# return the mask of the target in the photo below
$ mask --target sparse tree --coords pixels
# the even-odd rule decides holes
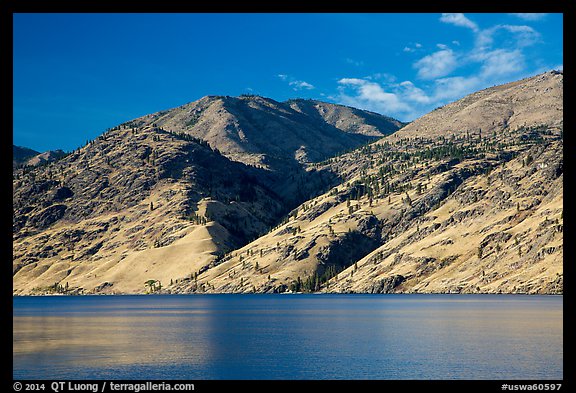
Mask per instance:
[[[417,196],[418,194],[419,196],[422,192],[422,184],[420,183],[418,183],[416,189]]]
[[[156,291],[156,284],[157,280],[149,279],[151,280],[147,280],[144,284],[148,287],[148,293],[152,293]]]

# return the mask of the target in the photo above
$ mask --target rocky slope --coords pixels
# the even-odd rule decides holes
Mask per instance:
[[[316,184],[325,180],[315,178],[315,174],[307,171],[307,164],[315,163],[352,149],[398,130],[404,123],[385,116],[348,107],[311,100],[296,99],[281,103],[271,99],[252,95],[238,97],[220,96],[209,96],[173,109],[159,112],[133,120],[130,124],[138,127],[157,126],[179,133],[184,133],[205,141],[212,147],[231,160],[267,170],[266,175],[262,180],[266,185],[283,198],[288,205],[295,205],[317,194]]]
[[[168,293],[264,292],[475,293],[563,293],[563,74],[551,72],[482,91],[436,110],[391,135],[341,155],[329,157],[347,144],[359,144],[375,136],[388,119],[348,108],[301,99],[282,103],[258,97],[207,97],[192,104],[125,123],[63,159],[26,173],[16,171],[14,183],[14,293],[141,293],[149,291]],[[307,138],[308,132],[321,142],[323,131],[332,142],[325,146]],[[270,135],[270,149],[261,135]]]
[[[310,100],[292,100],[283,103],[267,98],[249,95],[237,97],[221,96],[210,96],[174,109],[156,113],[136,119],[132,123],[138,126],[155,125],[177,132],[184,132],[208,142],[212,148],[217,149],[225,156],[233,160],[270,169],[283,169],[303,163],[317,162],[398,130],[403,124],[397,120],[373,113],[342,106]]]
[[[39,293],[64,291],[68,293],[113,292],[145,292],[144,281],[155,280],[166,286],[172,281],[206,270],[226,252],[239,247],[265,233],[298,203],[334,184],[338,177],[327,170],[315,170],[298,161],[294,144],[284,148],[282,159],[294,158],[289,165],[272,168],[244,163],[256,151],[259,157],[277,157],[273,146],[269,149],[262,143],[257,150],[230,151],[226,148],[235,139],[227,134],[228,122],[220,123],[222,115],[230,122],[230,114],[223,115],[222,103],[233,98],[206,98],[190,105],[206,105],[207,109],[201,113],[201,122],[219,137],[211,139],[212,144],[193,136],[191,130],[173,119],[183,114],[181,108],[128,122],[108,131],[87,145],[52,163],[35,168],[23,168],[14,172],[13,190],[13,280],[15,293]],[[360,134],[380,134],[375,126],[343,131],[318,118],[300,114],[286,105],[285,111],[295,119],[278,121],[288,123],[292,129],[269,123],[275,115],[252,117],[250,125],[251,139],[258,131],[263,142],[267,134],[281,132],[287,140],[298,140],[297,131],[322,132],[339,142],[316,149],[318,157],[340,150],[350,149],[374,137]],[[240,98],[237,113],[243,114],[243,105],[262,102],[282,106],[276,102],[258,97]],[[394,128],[397,123],[380,115],[382,123]],[[372,123],[377,122],[378,115],[365,113]],[[350,109],[358,122],[362,112]],[[331,113],[330,118],[336,122],[340,115]],[[344,121],[342,127],[354,127]],[[335,108],[333,112],[349,110]],[[326,103],[327,108],[337,107]]]
[[[34,166],[43,165],[50,162],[60,159],[67,154],[63,151],[59,149],[57,150],[52,150],[41,153],[27,160],[25,164],[29,166]]]
[[[485,89],[469,95],[460,100],[436,109],[411,123],[395,134],[394,138],[412,138],[420,136],[432,137],[457,135],[488,136],[496,132],[515,129],[528,126],[545,124],[551,127],[560,127],[563,123],[563,72],[552,71],[543,74],[499,86]]]
[[[398,132],[371,145],[330,160],[316,167],[338,173],[344,182],[326,193],[306,202],[292,212],[289,219],[266,235],[224,257],[220,265],[206,272],[193,281],[184,281],[173,288],[173,292],[269,292],[302,291],[385,293],[402,292],[563,293],[563,124],[561,111],[547,112],[552,108],[562,107],[562,74],[548,73],[524,81],[484,91],[481,96],[491,96],[509,88],[525,90],[525,83],[535,92],[541,90],[539,84],[558,87],[561,93],[537,96],[538,106],[530,101],[532,122],[523,121],[521,126],[506,124],[485,134],[466,132],[411,136],[414,124],[432,124],[444,115],[440,109],[414,122]],[[447,107],[450,115],[460,117],[452,108],[458,107],[467,112],[472,104],[469,96]],[[492,124],[500,115],[500,111],[486,112],[483,121]]]
[[[419,149],[398,150],[393,146],[363,152],[376,164],[357,177],[306,203],[294,211],[289,220],[268,234],[226,256],[222,263],[175,291],[238,292],[260,292],[307,291],[386,293],[392,292],[543,293],[561,293],[563,282],[563,144],[556,130],[542,139],[512,143],[500,148],[489,139],[482,142],[455,142],[448,150],[440,140],[429,157]],[[484,157],[477,157],[476,149],[483,151]],[[527,135],[520,131],[512,137]]]
[[[231,161],[209,148],[205,143],[150,127],[135,129],[121,127],[111,131],[65,158],[42,168],[17,175],[14,184],[14,218],[13,222],[14,286],[26,292],[65,280],[69,287],[91,289],[107,283],[125,291],[135,291],[133,279],[140,288],[148,275],[165,280],[168,272],[178,272],[176,276],[189,274],[194,266],[199,269],[226,249],[234,248],[266,231],[282,213],[284,209],[278,197],[271,191],[258,183],[256,169]],[[176,258],[168,256],[173,249],[185,252]]]

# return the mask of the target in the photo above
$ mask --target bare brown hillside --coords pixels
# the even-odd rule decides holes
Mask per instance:
[[[248,95],[239,97],[219,96],[209,96],[177,108],[156,113],[133,120],[134,124],[140,126],[153,124],[177,132],[183,132],[208,142],[212,148],[217,149],[224,155],[232,160],[273,170],[282,170],[305,163],[318,162],[398,130],[403,124],[397,120],[374,113],[338,105],[309,100],[293,100],[283,103],[264,97]]]
[[[562,73],[551,72],[478,92],[430,113],[397,131],[372,143],[349,149],[385,133],[386,118],[350,108],[300,99],[282,103],[259,97],[207,97],[199,101],[122,124],[64,158],[40,167],[14,171],[13,216],[13,281],[15,294],[78,293],[362,292],[539,293],[563,293],[563,158]],[[331,156],[347,145],[348,153]]]
[[[304,115],[287,105],[259,97],[209,97],[183,107],[127,122],[106,132],[85,146],[54,162],[44,161],[45,165],[24,167],[14,171],[13,190],[13,280],[15,293],[44,293],[49,292],[83,293],[104,292],[138,293],[151,289],[143,284],[151,279],[169,287],[170,282],[208,269],[226,252],[235,249],[264,234],[296,205],[328,188],[337,181],[337,175],[327,170],[315,170],[306,167],[305,161],[352,148],[388,131],[371,125],[361,130],[350,131],[350,121],[339,129],[323,120],[322,116]],[[361,121],[362,111],[324,104],[334,112],[330,119],[346,117],[348,110],[356,123]],[[379,121],[394,131],[399,123],[383,116],[365,112],[372,123]],[[190,117],[197,109],[201,126],[190,128]],[[313,145],[313,138],[332,140],[332,144]],[[238,134],[249,135],[249,141],[235,145]],[[271,168],[260,160],[287,163]],[[228,125],[233,123],[239,126],[231,136]],[[277,146],[266,145],[265,140],[276,140]],[[257,155],[259,164],[252,162],[253,153]],[[195,138],[200,129],[205,139]],[[297,155],[307,150],[306,159]],[[316,105],[306,101],[300,107]]]
[[[543,125],[553,128],[561,127],[563,123],[563,73],[552,71],[522,80],[485,89],[469,95],[457,101],[436,109],[411,123],[395,134],[395,138],[412,138],[422,136],[431,137],[457,135],[487,136],[491,134],[526,126]]]
[[[561,293],[563,282],[563,125],[562,112],[552,108],[562,108],[562,74],[548,73],[522,81],[474,94],[425,116],[390,136],[370,145],[322,163],[317,169],[328,168],[340,175],[344,182],[326,193],[310,200],[295,209],[286,221],[266,235],[224,257],[222,264],[200,276],[194,281],[176,287],[174,291],[253,292],[313,291],[386,293],[391,292],[450,292]],[[511,90],[536,92],[550,88],[551,83],[559,89],[560,93],[537,97],[538,106],[526,94],[524,104],[529,105],[531,120],[526,116],[520,125],[508,122],[484,132],[439,133],[440,126],[430,133],[414,131],[418,124],[434,124],[434,119],[468,119],[470,108],[489,104],[485,97]],[[513,100],[508,103],[519,114],[524,110]],[[483,104],[473,105],[479,98]]]

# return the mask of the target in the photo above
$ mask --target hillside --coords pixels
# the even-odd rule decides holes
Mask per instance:
[[[395,138],[411,138],[421,136],[432,137],[456,135],[487,136],[503,130],[510,130],[528,126],[545,124],[551,127],[560,127],[563,123],[563,74],[556,70],[518,81],[485,89],[469,95],[460,100],[436,109],[411,123],[395,134]]]
[[[327,161],[316,168],[338,173],[344,182],[326,193],[308,201],[293,211],[289,219],[264,236],[225,257],[219,266],[206,272],[193,282],[185,282],[173,289],[177,292],[269,292],[302,291],[386,293],[392,292],[543,293],[563,293],[563,132],[561,111],[554,111],[555,118],[535,110],[531,115],[534,121],[517,126],[506,125],[483,134],[445,132],[441,135],[421,133],[416,137],[407,137],[414,124],[430,124],[446,115],[439,109],[410,124],[396,133],[371,145]],[[541,112],[562,106],[562,74],[548,73],[523,81],[529,86],[559,86],[560,94],[550,94],[540,101]],[[452,109],[458,107],[467,112],[471,104],[470,96],[446,107],[450,114],[459,117]],[[502,86],[483,92],[483,96],[502,91]],[[508,85],[523,91],[522,83]],[[493,122],[487,115],[484,121]],[[540,123],[542,118],[551,123]]]
[[[57,150],[52,150],[41,153],[27,160],[25,164],[31,166],[36,166],[45,164],[52,161],[57,160],[65,156],[67,154],[63,151],[59,149]]]
[[[195,290],[211,292],[282,292],[290,289],[298,291],[359,292],[377,293],[386,292],[561,293],[563,280],[563,142],[553,134],[541,139],[500,147],[490,139],[477,143],[455,143],[447,149],[440,140],[428,157],[421,150],[365,149],[364,153],[380,164],[366,169],[365,173],[300,206],[288,221],[264,236],[225,257],[222,264],[200,276],[196,283],[176,290]],[[480,158],[469,152],[481,148],[486,156]]]
[[[139,127],[153,124],[177,132],[184,132],[209,143],[212,148],[217,149],[225,156],[233,160],[273,170],[284,169],[300,164],[320,161],[391,133],[399,129],[403,124],[396,120],[377,114],[338,105],[309,100],[293,100],[283,103],[267,98],[251,95],[238,97],[220,96],[209,96],[188,104],[166,111],[159,112],[136,119],[131,123]]]
[[[13,145],[13,170],[21,166],[26,166],[33,167],[46,164],[46,163],[57,160],[65,156],[67,154],[61,150],[50,150],[43,153],[40,153],[34,150],[24,147]]]
[[[210,104],[201,118],[218,137],[208,142],[192,135],[187,128],[174,120],[182,110],[158,114],[124,123],[108,131],[85,146],[58,160],[39,167],[25,168],[15,171],[13,185],[13,278],[15,293],[39,293],[59,291],[66,287],[68,292],[83,293],[106,291],[125,292],[141,292],[146,290],[143,282],[157,279],[165,285],[172,281],[209,268],[226,252],[235,249],[264,234],[297,204],[335,184],[337,176],[327,170],[316,170],[295,159],[294,143],[283,150],[281,158],[291,164],[273,168],[246,164],[252,153],[237,151],[233,154],[225,147],[232,144],[233,138],[226,136],[227,122],[217,125],[223,113]],[[308,115],[304,116],[288,108],[292,118],[286,127],[269,124],[270,115],[251,118],[251,137],[258,132],[262,141],[269,135],[281,131],[286,139],[303,143],[296,131],[324,132],[340,142],[317,148],[322,157],[340,150],[349,150],[374,137],[343,131]],[[263,142],[257,151],[260,157],[277,157],[272,145],[269,149]],[[244,102],[276,102],[258,97],[242,99],[237,112],[242,114]],[[213,102],[216,106],[233,99],[205,98],[192,105]],[[367,133],[378,134],[376,126],[366,126]],[[371,122],[384,116],[366,113]],[[362,111],[354,110],[354,122],[359,121]],[[330,115],[334,119],[341,115]]]
[[[41,153],[34,150],[24,147],[13,145],[13,167],[15,167],[24,164],[31,158]]]
[[[194,103],[124,123],[62,159],[27,172],[17,171],[14,176],[13,267],[14,293],[143,293],[149,291],[168,293],[274,292],[437,293],[563,293],[563,74],[552,71],[527,79],[487,89],[435,110],[388,136],[377,137],[389,120],[368,112],[304,99],[281,103],[260,97],[206,97]],[[336,155],[346,144],[348,153]],[[325,146],[323,136],[332,142]]]

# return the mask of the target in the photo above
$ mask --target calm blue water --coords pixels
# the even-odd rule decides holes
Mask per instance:
[[[13,379],[371,379],[563,379],[563,298],[559,296],[483,295],[191,295],[187,296],[156,296],[14,297],[13,302]]]

